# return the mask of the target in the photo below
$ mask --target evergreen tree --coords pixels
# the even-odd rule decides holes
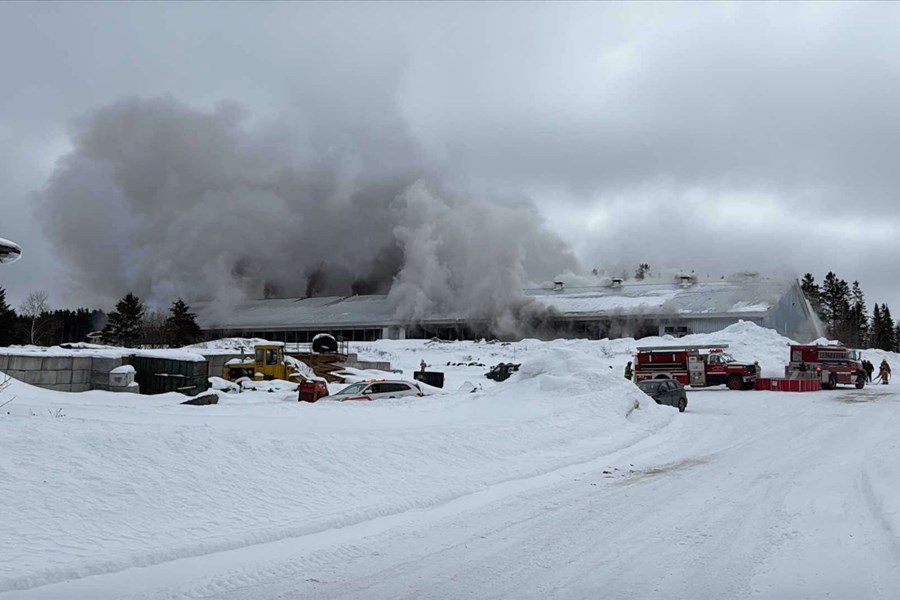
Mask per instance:
[[[864,296],[858,281],[854,281],[852,285],[851,298],[852,296],[852,303],[849,314],[849,326],[851,334],[846,342],[852,346],[858,348],[865,347],[867,343],[868,323],[868,319]]]
[[[882,304],[883,334],[883,344],[880,348],[885,350],[892,351],[896,347],[895,330],[895,324],[891,316],[890,310],[887,304]]]
[[[871,341],[872,347],[884,350],[892,350],[896,344],[896,328],[888,307],[885,303],[880,306],[876,304],[873,313],[871,329]]]
[[[65,309],[55,310],[48,314],[48,338],[51,343],[58,344],[72,342],[80,342],[85,340],[88,333],[94,331],[95,313],[86,308],[80,308],[76,310]]]
[[[873,348],[879,348],[878,344],[880,343],[880,333],[883,328],[883,321],[880,306],[876,303],[873,309],[873,313],[869,330],[869,345]]]
[[[103,338],[106,343],[128,347],[134,346],[140,341],[142,332],[144,312],[144,308],[141,302],[133,293],[130,292],[117,303],[116,310],[108,315],[108,322],[103,331]]]
[[[634,277],[637,280],[643,280],[650,271],[650,265],[647,263],[641,263],[637,268]]]
[[[821,319],[821,302],[819,285],[815,283],[815,277],[810,273],[806,273],[801,281],[801,288],[806,298]]]
[[[841,340],[846,340],[850,334],[852,328],[849,326],[850,300],[850,288],[846,281],[838,279],[834,272],[829,272],[823,281],[820,295],[822,306],[823,319],[828,329],[830,336]]]
[[[4,288],[0,288],[0,346],[8,346],[15,343],[16,314],[14,310],[10,307],[6,301],[6,292]]]
[[[179,347],[194,343],[200,339],[201,331],[199,326],[196,321],[196,314],[190,312],[189,306],[180,298],[170,306],[171,315],[167,320],[169,338],[172,344]]]

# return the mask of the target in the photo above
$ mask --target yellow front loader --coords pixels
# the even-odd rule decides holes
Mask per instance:
[[[278,379],[298,383],[307,380],[305,376],[297,371],[292,365],[285,361],[283,346],[279,344],[266,344],[255,346],[253,356],[239,362],[232,362],[224,366],[223,373],[223,378],[232,382],[244,377],[255,380],[261,379],[266,380]]]

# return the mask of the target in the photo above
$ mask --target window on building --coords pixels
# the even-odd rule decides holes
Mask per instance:
[[[686,326],[680,325],[668,325],[664,327],[664,334],[679,337],[690,334],[691,332],[690,328]]]

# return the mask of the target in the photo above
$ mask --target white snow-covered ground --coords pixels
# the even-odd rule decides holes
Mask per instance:
[[[100,392],[69,394],[45,391],[15,382],[1,395],[0,438],[0,548],[0,598],[226,598],[621,598],[784,597],[895,598],[900,592],[900,465],[900,398],[894,385],[803,394],[693,390],[686,414],[653,404],[620,375],[636,344],[634,340],[497,343],[440,343],[411,340],[356,344],[362,359],[389,360],[409,378],[421,360],[446,373],[445,394],[373,403],[297,403],[294,392],[223,394],[217,406],[182,406],[180,395],[138,396]],[[787,356],[787,339],[744,322],[717,334],[681,339],[685,343],[728,343],[736,359],[759,360],[766,375],[779,375]],[[520,373],[499,385],[482,377],[491,365],[502,361],[523,363]],[[898,355],[870,352],[870,361],[886,356],[897,373]],[[482,388],[473,393],[455,392],[467,381]],[[641,346],[675,341],[643,339]]]

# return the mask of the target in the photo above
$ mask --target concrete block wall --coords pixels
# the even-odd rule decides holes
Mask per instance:
[[[89,376],[89,381],[90,389],[112,391],[110,385],[110,377],[109,372],[125,363],[125,358],[99,357],[95,357],[91,359],[91,368]]]
[[[109,371],[123,364],[124,358],[69,356],[24,355],[0,355],[0,371],[15,379],[46,389],[68,392],[81,392],[93,389],[102,389],[109,390]],[[137,388],[123,389],[114,391],[138,392]]]

